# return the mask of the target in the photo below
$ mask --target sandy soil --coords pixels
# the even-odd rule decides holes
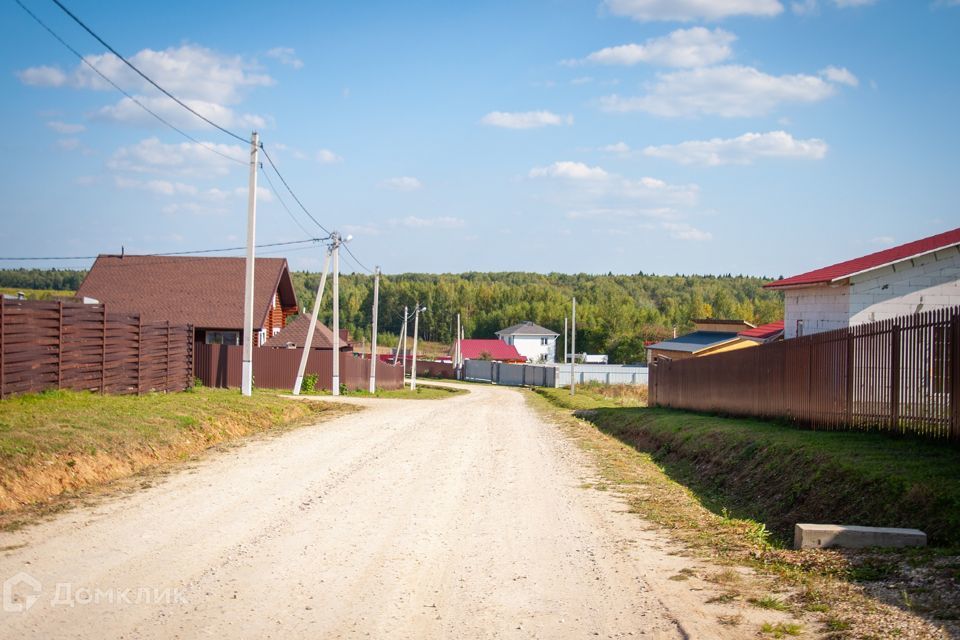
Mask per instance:
[[[579,449],[529,408],[519,392],[507,388],[471,386],[471,393],[437,401],[349,400],[368,405],[365,411],[218,453],[140,492],[68,511],[53,520],[0,536],[0,580],[11,579],[0,616],[0,636],[23,638],[319,637],[342,638],[584,638],[588,637],[711,638],[752,637],[761,621],[778,621],[780,614],[735,604],[708,603],[715,587],[687,574],[711,570],[680,554],[670,540],[630,513],[614,494],[587,488],[594,475]],[[719,616],[744,616],[740,627],[720,624]]]

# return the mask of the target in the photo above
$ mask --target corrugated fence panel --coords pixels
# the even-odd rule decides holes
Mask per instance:
[[[757,417],[784,419],[814,429],[880,431],[960,442],[960,307],[952,307],[700,358],[658,362],[650,366],[650,400],[652,405]]]

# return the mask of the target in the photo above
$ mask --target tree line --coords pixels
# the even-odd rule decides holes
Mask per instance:
[[[456,313],[460,313],[467,338],[493,338],[496,331],[527,319],[562,334],[565,317],[569,317],[571,297],[577,296],[577,351],[608,354],[612,362],[639,362],[645,357],[644,343],[690,330],[693,319],[706,317],[741,319],[760,324],[783,318],[783,294],[761,288],[769,279],[736,275],[608,275],[507,272],[495,273],[471,272],[459,274],[408,274],[386,275],[381,278],[379,330],[384,334],[400,335],[404,304],[412,309],[417,302],[429,308],[420,318],[421,338],[450,344],[455,338]],[[347,273],[340,278],[341,327],[348,329],[356,341],[370,338],[373,286],[373,276]],[[0,287],[76,291],[86,274],[86,270],[46,269],[0,269]],[[292,272],[292,278],[301,309],[311,310],[320,275],[316,273]],[[319,318],[326,324],[331,324],[330,279]]]

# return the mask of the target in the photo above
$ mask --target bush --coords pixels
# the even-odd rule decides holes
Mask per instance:
[[[304,376],[302,384],[302,391],[305,393],[312,393],[316,391],[319,377],[318,374],[308,374]]]

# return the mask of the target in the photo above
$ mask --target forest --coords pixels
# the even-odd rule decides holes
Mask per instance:
[[[455,337],[456,313],[460,313],[467,337],[492,338],[495,331],[527,319],[562,334],[565,317],[570,316],[571,298],[577,296],[577,351],[609,354],[611,362],[638,362],[644,359],[644,342],[671,336],[674,328],[681,333],[691,328],[693,319],[706,317],[742,319],[759,324],[783,318],[782,294],[761,288],[769,279],[736,275],[654,275],[641,273],[628,275],[548,274],[513,272],[491,273],[474,272],[459,274],[389,274],[381,277],[379,327],[382,346],[400,333],[404,304],[412,308],[418,302],[428,308],[420,317],[420,338],[449,344]],[[370,339],[373,289],[373,276],[346,273],[340,277],[341,327],[348,329],[356,342]],[[81,270],[0,269],[0,287],[76,291],[86,272]],[[317,273],[293,272],[293,280],[301,309],[311,310],[319,278]],[[329,325],[331,319],[330,280],[319,318]]]

